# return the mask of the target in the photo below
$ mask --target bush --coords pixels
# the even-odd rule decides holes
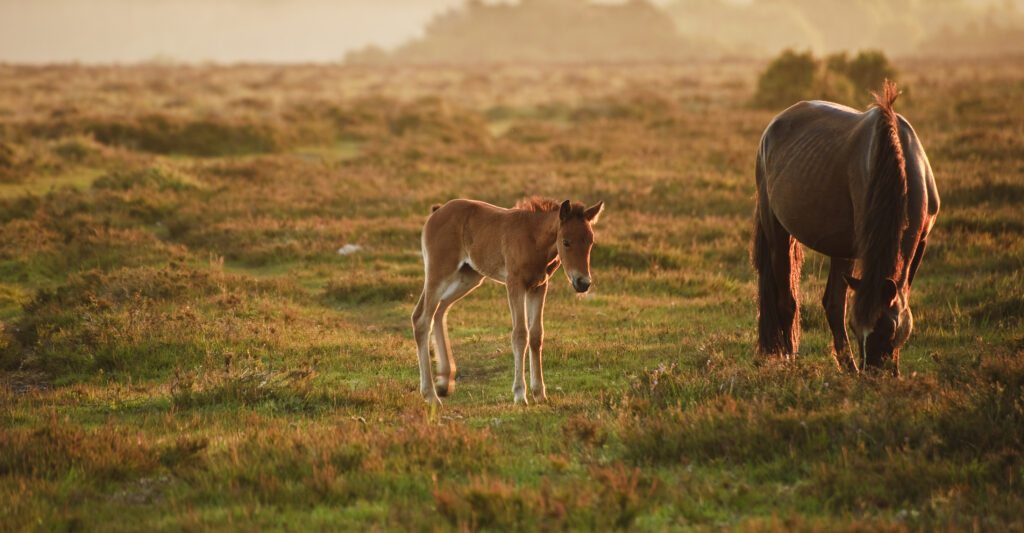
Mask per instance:
[[[283,135],[271,126],[265,124],[212,120],[184,121],[161,115],[153,114],[130,121],[109,121],[97,120],[84,126],[85,132],[102,144],[153,153],[187,155],[205,157],[239,155],[274,152],[281,148]]]
[[[20,160],[20,152],[19,147],[11,143],[0,141],[0,182],[17,182],[17,170]]]
[[[756,92],[752,102],[755,107],[766,109],[777,109],[787,107],[801,100],[816,99],[826,100],[854,106],[863,106],[872,103],[871,92],[880,90],[885,79],[895,79],[898,74],[883,52],[874,50],[862,51],[850,60],[845,52],[830,55],[822,61],[816,60],[810,52],[799,54],[787,49],[768,66],[759,78]]]
[[[83,164],[89,162],[101,151],[102,146],[90,137],[82,135],[78,135],[61,139],[53,146],[52,151],[63,161],[75,164]]]
[[[397,302],[414,302],[422,288],[422,279],[408,276],[392,276],[384,277],[371,274],[367,275],[354,272],[349,275],[331,280],[326,287],[325,294],[330,301],[345,305],[358,305],[374,303]]]
[[[174,169],[160,166],[155,166],[139,170],[129,171],[115,171],[100,177],[94,182],[93,187],[97,189],[106,189],[118,191],[127,191],[136,188],[142,188],[157,189],[161,191],[171,190],[180,192],[182,191],[198,189],[202,186],[194,177]]]
[[[871,50],[860,52],[854,59],[847,64],[845,74],[853,85],[856,92],[856,101],[871,101],[870,91],[879,91],[886,79],[895,79],[897,74],[895,69],[881,51]]]
[[[754,99],[754,106],[762,108],[776,108],[788,106],[796,102],[810,97],[819,65],[810,52],[797,53],[790,50],[786,50],[768,66],[758,79],[757,90]]]

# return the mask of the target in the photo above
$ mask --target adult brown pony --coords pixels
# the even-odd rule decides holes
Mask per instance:
[[[545,401],[546,391],[542,373],[543,311],[549,279],[563,262],[567,277],[577,292],[586,293],[591,285],[589,262],[594,235],[591,225],[596,223],[603,208],[603,201],[585,209],[582,204],[533,197],[522,200],[511,210],[472,200],[456,199],[436,208],[424,225],[421,241],[425,272],[424,288],[411,318],[419,354],[420,391],[427,401],[440,404],[440,397],[453,393],[456,368],[447,331],[446,316],[451,305],[480,285],[485,277],[505,284],[513,322],[512,341],[515,373],[513,383],[514,403],[527,403],[524,370],[527,343],[530,351],[531,390],[536,401]],[[429,349],[431,329],[433,333],[438,371],[436,384],[432,380]]]
[[[875,94],[876,105],[864,113],[838,104],[816,101],[797,103],[775,117],[763,133],[756,161],[756,202],[752,260],[758,275],[758,353],[794,357],[799,348],[799,280],[802,257],[800,243],[830,257],[830,271],[822,302],[833,337],[836,363],[854,372],[858,367],[849,348],[846,327],[847,284],[854,293],[851,325],[860,346],[861,368],[878,368],[891,361],[893,373],[899,375],[899,351],[911,333],[913,322],[909,304],[912,285],[939,209],[939,198],[930,165],[915,131],[905,119],[894,111],[893,105],[899,94],[894,83],[886,81],[882,95]],[[854,270],[860,272],[860,280],[851,276]]]

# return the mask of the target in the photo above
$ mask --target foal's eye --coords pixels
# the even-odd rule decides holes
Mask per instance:
[[[569,247],[570,245],[570,244],[568,240],[563,240],[562,244],[564,245],[562,246]]]

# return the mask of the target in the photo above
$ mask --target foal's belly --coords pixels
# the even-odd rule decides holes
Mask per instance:
[[[507,269],[503,261],[493,259],[488,261],[486,257],[477,257],[475,261],[471,254],[465,261],[467,265],[478,273],[488,278],[501,283],[506,283],[508,274]]]

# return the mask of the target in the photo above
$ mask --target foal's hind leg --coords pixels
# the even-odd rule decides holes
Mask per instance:
[[[849,345],[846,323],[847,285],[842,276],[852,274],[853,260],[833,257],[830,261],[830,269],[825,291],[822,301],[826,316],[834,340],[834,358],[841,369],[855,373],[857,369],[854,357]]]
[[[435,391],[432,381],[429,347],[430,333],[435,315],[439,302],[434,294],[436,290],[428,280],[411,317],[414,331],[414,335],[417,345],[420,376],[420,391],[426,401],[430,403],[440,404],[440,400]]]
[[[447,314],[451,305],[479,286],[484,277],[467,266],[463,266],[444,289],[440,303],[436,313],[433,328],[433,336],[437,361],[437,376],[435,384],[436,393],[440,396],[446,396],[454,392],[456,368],[447,329]]]

